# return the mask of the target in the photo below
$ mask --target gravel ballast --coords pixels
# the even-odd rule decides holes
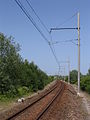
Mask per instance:
[[[57,97],[56,101],[55,102],[54,101],[52,105],[45,113],[40,120],[89,120],[88,113],[83,104],[82,97],[78,96],[76,91],[73,86],[66,84],[68,83],[65,83],[66,85],[64,92],[62,95],[62,97]],[[24,107],[27,106],[30,101],[32,102],[35,99],[44,93],[57,82],[53,82],[53,83],[47,86],[44,90],[39,92],[32,97],[31,98],[29,97],[22,103],[21,104],[17,104],[15,107],[10,110],[10,109],[6,112],[2,113],[1,111],[0,116],[0,120],[5,120],[5,119],[8,115],[13,114],[13,111],[11,110],[14,110],[14,112],[18,111]],[[23,118],[21,119],[23,120]]]

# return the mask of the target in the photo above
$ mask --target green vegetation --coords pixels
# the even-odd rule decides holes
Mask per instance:
[[[70,80],[71,84],[75,84],[77,82],[78,74],[77,70],[72,70],[70,73]]]
[[[80,72],[80,86],[83,91],[85,91],[90,94],[90,70],[89,68],[87,75],[82,75]],[[72,70],[70,73],[70,83],[73,84],[77,84],[78,76],[78,71],[76,70]],[[66,82],[68,79],[68,77],[66,77]]]
[[[3,36],[5,35],[1,33],[0,34],[0,100],[6,99],[9,98],[11,99],[14,98],[21,96],[22,96],[29,93],[30,92],[35,92],[44,88],[44,86],[48,84],[48,83],[52,81],[52,77],[51,76],[49,77],[48,75],[38,68],[38,66],[34,64],[34,62],[29,63],[28,60],[23,60],[19,53],[20,49],[20,46],[14,42],[12,37]]]
[[[88,92],[90,95],[90,76],[86,75],[87,76],[83,76],[81,79],[81,83],[80,81],[81,87],[81,89],[84,91]]]

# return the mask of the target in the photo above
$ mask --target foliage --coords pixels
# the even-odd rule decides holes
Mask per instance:
[[[84,76],[81,78],[80,85],[82,90],[88,92],[90,95],[90,76],[86,76],[88,75]]]
[[[17,96],[21,96],[28,93],[28,92],[35,91],[43,89],[45,85],[52,81],[52,77],[48,77],[46,73],[39,69],[37,65],[34,64],[34,62],[29,63],[28,60],[23,60],[19,54],[20,48],[19,44],[16,44],[13,39],[12,37],[8,37],[3,35],[5,34],[0,33],[0,96],[4,96],[9,98],[13,98]]]
[[[25,86],[18,88],[18,92],[19,96],[22,96],[28,93],[29,91],[29,89]]]
[[[10,90],[12,87],[10,86],[14,85],[16,88],[16,86],[18,82],[19,77],[20,75],[19,76],[20,66],[21,58],[19,54],[18,53],[19,49],[20,49],[18,44],[15,44],[15,41],[14,43],[12,37],[7,38],[7,37],[2,34],[0,34],[0,92],[3,94]]]
[[[78,74],[77,70],[72,70],[70,73],[70,81],[72,84],[76,83],[78,78]]]
[[[90,95],[90,70],[89,68],[87,75],[82,75],[80,72],[80,86],[82,90],[88,92]],[[74,70],[73,69],[70,73],[70,82],[73,84],[77,84],[78,75],[78,71]]]
[[[66,82],[68,82],[68,76],[66,76],[65,79]]]
[[[87,75],[90,75],[90,69],[89,67]]]

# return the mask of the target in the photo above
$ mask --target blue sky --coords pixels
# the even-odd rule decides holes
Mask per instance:
[[[14,38],[16,42],[20,44],[21,48],[20,54],[24,59],[28,59],[30,62],[33,61],[43,70],[49,74],[57,74],[58,70],[58,66],[48,45],[46,42],[32,24],[23,13],[19,7],[17,5],[14,0],[0,0],[0,32],[1,32],[8,36],[12,35]],[[89,49],[90,43],[90,32],[89,34],[90,26],[90,0],[30,0],[31,3],[38,15],[47,27],[49,31],[51,27],[77,27],[77,15],[76,15],[71,19],[67,19],[69,18],[79,11],[80,13],[80,24],[81,30],[80,30],[81,50],[81,71],[83,74],[87,73],[88,69],[90,66],[90,58],[89,53],[90,47]],[[64,61],[68,59],[68,57],[70,58],[71,66],[71,70],[73,69],[77,69],[78,64],[78,60],[77,55],[78,57],[77,50],[77,46],[71,43],[60,43],[54,45],[57,57],[58,57],[59,61]],[[52,34],[52,40],[55,41],[62,41],[66,40],[77,39],[77,31],[75,30],[66,30],[62,31],[53,31]],[[43,32],[47,38],[49,40],[50,40],[50,36],[49,35],[39,22],[38,20],[33,13],[29,8],[26,3],[25,0],[21,0],[21,1],[25,6],[30,14]],[[66,70],[66,75],[68,69],[66,64],[65,65]],[[67,20],[64,25],[60,25],[60,24]]]

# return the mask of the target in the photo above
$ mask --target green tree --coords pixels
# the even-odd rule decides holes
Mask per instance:
[[[86,92],[90,93],[90,76],[86,76],[88,75],[84,76],[81,78],[80,84],[81,88],[83,91],[88,91]]]
[[[76,70],[72,70],[70,73],[70,82],[73,84],[77,82],[78,76],[78,71]]]
[[[87,75],[90,75],[90,69],[89,67]]]
[[[9,91],[12,87],[11,88],[12,84],[16,89],[16,87],[18,84],[17,80],[18,82],[20,75],[20,66],[21,58],[18,52],[19,52],[20,48],[19,45],[14,42],[12,37],[7,38],[7,37],[2,34],[0,34],[0,79],[1,77],[0,82],[0,89],[1,93],[5,93]]]
[[[51,82],[54,78],[55,77],[48,77],[46,73],[45,73],[40,69],[39,69],[37,65],[34,64],[34,62],[29,63],[28,60],[23,60],[19,54],[20,48],[19,44],[16,44],[13,39],[12,37],[8,37],[3,34],[0,34],[0,95],[6,95],[8,97],[23,96],[21,95],[25,94],[30,91],[35,91],[43,89],[45,85],[46,85]]]

